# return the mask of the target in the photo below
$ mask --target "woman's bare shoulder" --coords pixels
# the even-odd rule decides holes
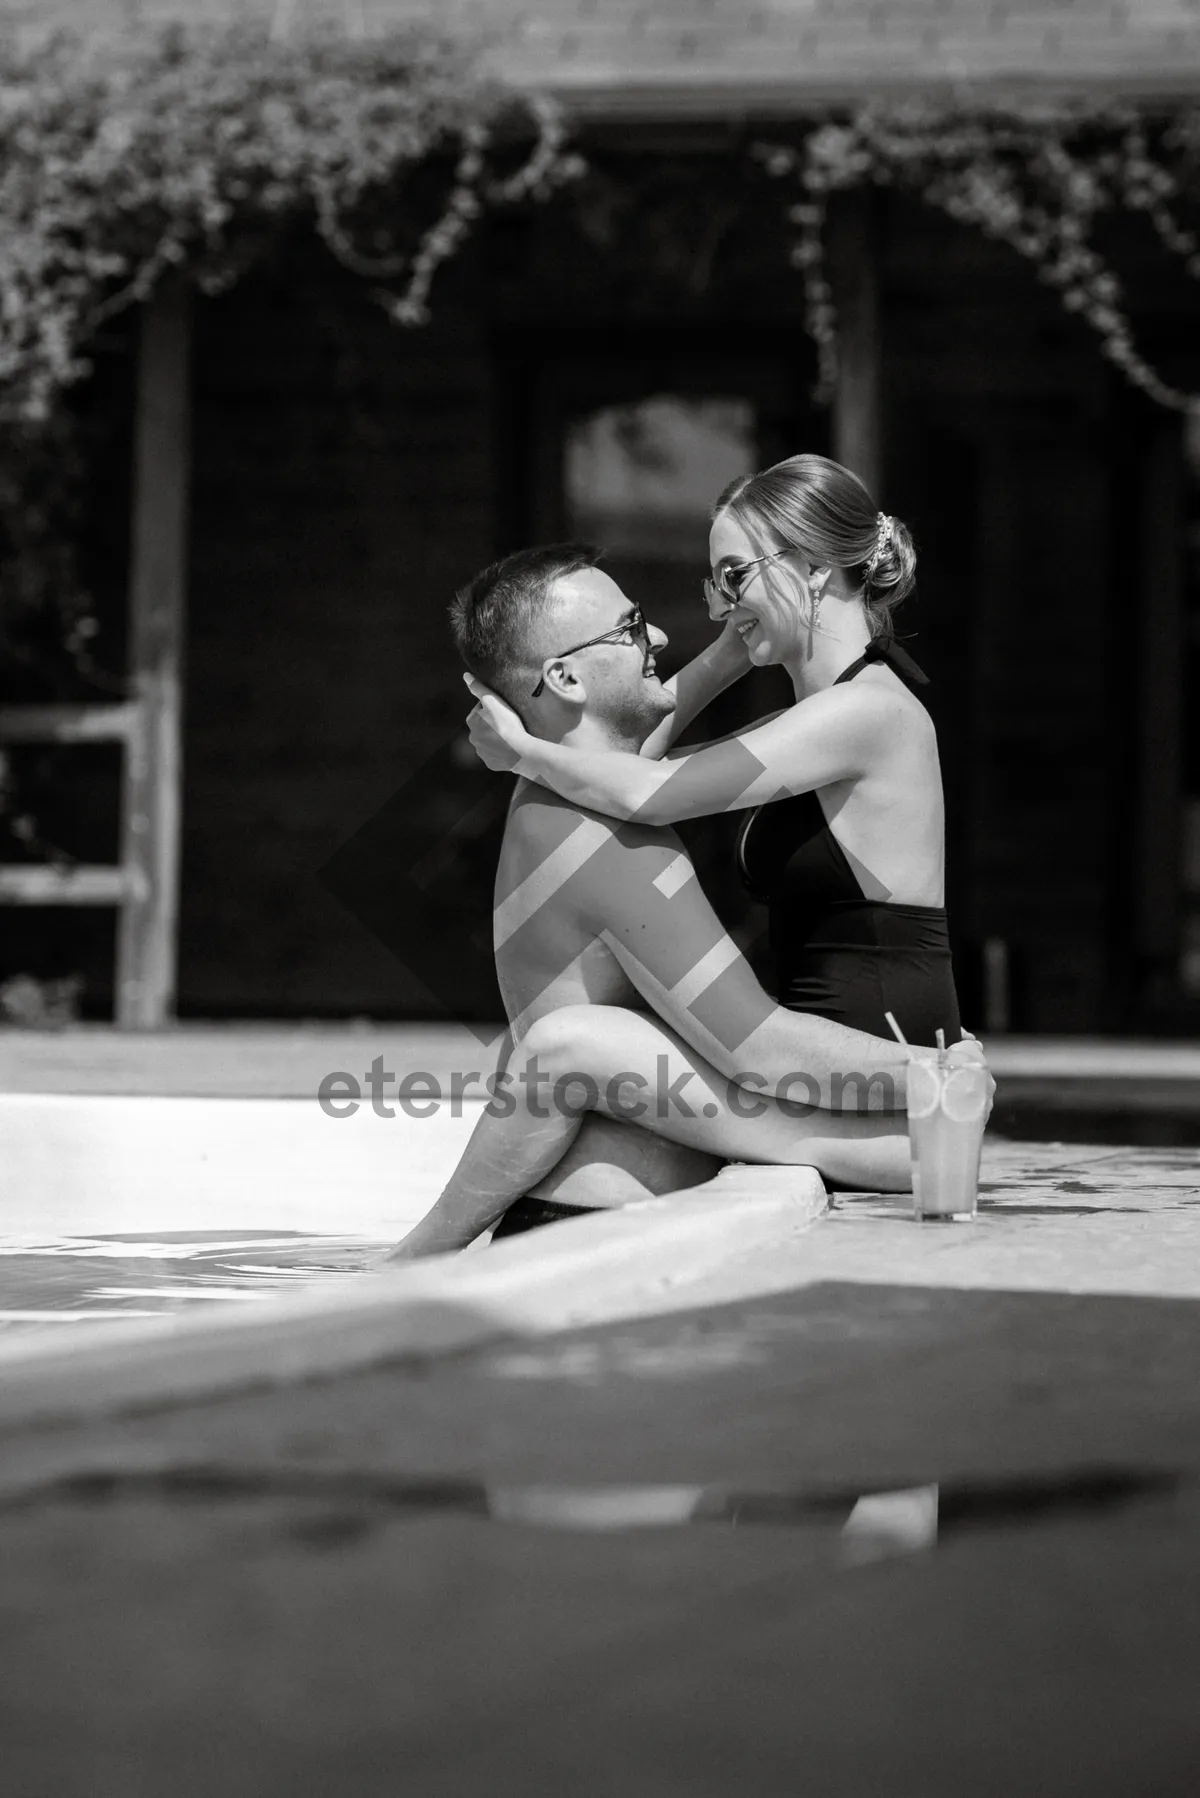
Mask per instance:
[[[865,715],[873,715],[884,721],[903,720],[914,726],[933,728],[931,715],[921,698],[890,669],[873,667],[863,671],[854,681],[827,690],[830,695],[843,695]]]

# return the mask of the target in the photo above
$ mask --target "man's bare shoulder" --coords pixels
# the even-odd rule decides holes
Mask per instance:
[[[522,780],[518,784],[510,804],[506,828],[506,841],[537,849],[545,854],[586,828],[586,834],[598,841],[603,837],[612,838],[631,848],[647,845],[663,845],[677,852],[682,843],[673,827],[619,821],[575,804],[537,783]]]
[[[624,823],[578,806],[533,783],[522,783],[515,793],[509,813],[496,887],[497,900],[502,903],[530,890],[531,881],[554,895],[556,908],[571,911],[591,925],[617,911],[639,910],[643,896],[666,876],[674,892],[695,872],[674,828]]]

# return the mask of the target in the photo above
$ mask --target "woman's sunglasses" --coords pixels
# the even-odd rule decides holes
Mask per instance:
[[[755,568],[778,560],[790,553],[787,548],[747,562],[722,567],[714,577],[705,578],[703,582],[703,595],[711,614],[716,615],[713,609],[723,607],[726,612],[737,605],[751,573]]]

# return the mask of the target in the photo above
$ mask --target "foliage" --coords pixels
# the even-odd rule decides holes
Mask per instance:
[[[818,346],[820,393],[828,399],[837,375],[836,312],[825,260],[824,239],[830,195],[871,184],[901,190],[1015,249],[1099,337],[1102,352],[1151,400],[1170,409],[1197,412],[1200,396],[1174,386],[1149,365],[1136,346],[1119,277],[1095,242],[1100,218],[1122,211],[1144,216],[1167,253],[1178,259],[1189,275],[1200,279],[1200,236],[1179,214],[1200,199],[1200,109],[1156,125],[1132,108],[1115,104],[967,112],[913,103],[891,106],[866,105],[848,118],[828,119],[808,129],[798,144],[758,144],[755,151],[770,174],[795,181],[802,194],[789,213],[798,229],[791,258],[805,280],[807,325]]]
[[[147,297],[167,270],[184,267],[207,292],[224,288],[265,251],[282,225],[307,218],[334,255],[360,275],[403,285],[379,295],[397,320],[416,324],[425,318],[432,276],[488,204],[547,192],[572,171],[555,112],[542,100],[522,100],[486,82],[449,43],[415,32],[365,40],[322,32],[279,41],[245,26],[190,34],[175,28],[135,41],[54,36],[26,55],[0,48],[0,403],[8,417],[44,418],[60,388],[86,371],[85,344],[104,318]],[[435,158],[452,167],[442,214],[420,227],[420,203],[405,202],[401,182]],[[488,150],[517,131],[534,146],[519,164],[489,167]]]
[[[87,346],[107,319],[147,299],[164,276],[177,271],[210,294],[227,287],[297,224],[310,224],[337,260],[372,283],[373,294],[398,324],[419,325],[427,317],[433,277],[488,207],[545,196],[576,172],[556,110],[541,98],[515,95],[482,77],[460,48],[424,30],[362,39],[331,31],[277,39],[262,28],[237,27],[187,31],[176,27],[131,38],[53,34],[24,51],[0,38],[0,624],[12,645],[13,625],[48,607],[57,612],[77,666],[86,666],[88,621],[73,562],[70,535],[78,483],[78,450],[63,392],[88,371]]]

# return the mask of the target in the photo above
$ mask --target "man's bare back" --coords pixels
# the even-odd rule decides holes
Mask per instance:
[[[511,803],[497,870],[494,942],[497,977],[515,1042],[539,1017],[569,1004],[592,1003],[647,1010],[646,1002],[609,945],[580,906],[580,889],[589,887],[588,862],[616,835],[613,821],[580,810],[545,788],[520,780]],[[692,1186],[715,1175],[723,1161],[622,1121],[591,1113],[567,1155],[530,1195],[567,1204],[615,1205]],[[673,853],[683,849],[673,831],[661,830],[663,845]]]
[[[510,806],[497,872],[494,940],[497,977],[516,1041],[536,1018],[565,1005],[590,1002],[642,1008],[643,1000],[611,948],[580,909],[579,888],[588,878],[588,862],[617,832],[614,822],[580,810],[545,788],[521,780]],[[664,843],[674,834],[663,830]]]

